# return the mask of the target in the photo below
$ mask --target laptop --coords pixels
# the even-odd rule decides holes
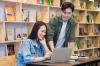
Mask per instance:
[[[51,63],[62,62],[66,62],[70,60],[71,55],[72,51],[72,48],[54,48],[53,53],[50,60],[42,61],[46,63]]]

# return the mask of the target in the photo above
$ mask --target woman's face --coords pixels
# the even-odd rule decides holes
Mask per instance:
[[[46,26],[44,25],[40,27],[38,31],[38,34],[37,35],[39,40],[45,39],[44,38],[46,34]]]

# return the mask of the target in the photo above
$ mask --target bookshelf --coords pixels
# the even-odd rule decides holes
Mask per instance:
[[[0,66],[15,66],[16,57],[15,57],[18,51],[19,46],[22,41],[27,38],[27,37],[30,33],[32,28],[37,20],[40,20],[46,23],[48,23],[50,18],[55,17],[53,16],[58,16],[60,13],[60,0],[0,0],[0,14],[1,12],[0,19],[0,37],[3,37],[1,38],[0,39],[0,47],[3,49],[0,49],[0,54],[2,53],[2,56],[0,55],[0,62],[3,62],[1,63],[0,64]],[[8,59],[9,57],[9,59],[13,58],[10,62]]]
[[[76,48],[75,53],[77,50],[77,54],[80,56],[95,57],[99,57],[100,55],[100,36],[99,29],[100,23],[99,25],[100,21],[100,4],[99,0],[70,0],[70,2],[72,2],[75,6],[75,10],[73,14],[75,15],[73,15],[76,22],[76,30],[75,34],[76,38],[75,40],[76,44]],[[68,0],[64,0],[66,1]]]
[[[79,56],[83,56],[96,57],[100,56],[100,4],[99,0],[90,1],[88,0],[0,0],[0,14],[1,12],[0,19],[0,37],[3,37],[1,38],[0,39],[0,45],[14,45],[14,55],[16,55],[19,46],[22,41],[27,38],[28,34],[29,35],[34,24],[37,20],[41,20],[45,22],[46,23],[48,23],[50,18],[60,15],[60,4],[64,2],[65,1],[71,2],[75,5],[75,9],[74,16],[76,23],[76,33],[75,31],[76,41],[75,39],[76,48],[75,52],[77,52]],[[5,57],[0,57],[0,59],[3,58],[5,58],[13,56],[13,54],[9,56],[7,54],[3,56]],[[5,65],[8,66],[12,66],[10,65]],[[4,62],[7,63],[9,62]],[[18,34],[18,38],[17,36]],[[1,59],[0,61],[1,63]],[[9,11],[11,12],[8,12]],[[13,20],[10,20],[11,19]],[[0,65],[1,66],[2,64]]]

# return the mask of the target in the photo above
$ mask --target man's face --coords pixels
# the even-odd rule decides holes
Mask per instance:
[[[72,15],[72,11],[71,8],[67,8],[66,10],[62,11],[61,12],[62,17],[63,21],[68,21],[68,18],[69,20]]]

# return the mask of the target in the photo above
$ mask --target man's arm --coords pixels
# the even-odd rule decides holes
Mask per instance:
[[[49,45],[52,52],[54,48],[54,44],[53,41],[49,41]]]
[[[74,54],[75,48],[75,42],[69,42],[68,44],[68,48],[72,48],[72,56]]]
[[[68,47],[73,49],[72,55],[74,53],[75,47],[75,27],[76,25],[74,20],[73,23],[73,24],[71,28],[70,39],[68,45]]]
[[[72,17],[72,24],[71,29],[69,42],[69,46],[70,48],[74,48],[75,46],[75,28],[76,24],[74,19]]]
[[[55,31],[55,18],[53,18],[49,21],[48,26],[48,32],[47,30],[48,34],[47,32],[47,37],[50,49],[51,49],[51,52],[54,48],[54,43],[53,39]]]
[[[68,46],[69,48],[73,48],[74,50],[75,46],[75,42],[69,42]]]

